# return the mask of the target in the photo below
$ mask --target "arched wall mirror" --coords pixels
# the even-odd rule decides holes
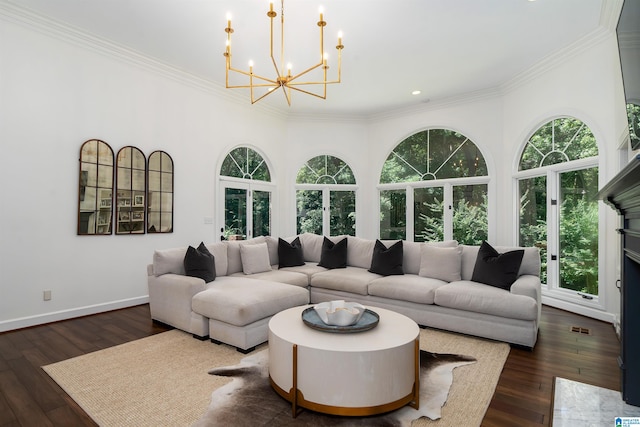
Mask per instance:
[[[117,168],[116,177],[116,213],[115,217],[116,225],[116,234],[145,234],[145,210],[146,178],[146,159],[142,151],[135,147],[128,146],[119,150],[116,161]]]
[[[101,140],[94,139],[84,142],[80,150],[78,216],[78,235],[109,235],[112,231],[113,206],[112,202],[113,198],[114,156],[113,151],[108,144]]]
[[[147,233],[169,233],[173,232],[173,170],[174,167],[172,158],[165,151],[155,151],[149,155],[148,164],[147,214]]]

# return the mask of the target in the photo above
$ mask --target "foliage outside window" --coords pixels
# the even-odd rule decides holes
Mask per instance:
[[[411,190],[381,187],[380,192],[380,237],[384,239],[406,239],[408,218],[407,205],[407,191],[413,191],[413,241],[440,241],[446,239],[455,239],[464,244],[479,244],[488,237],[487,203],[487,185],[483,183],[461,184],[459,178],[469,178],[475,181],[486,181],[487,169],[485,160],[477,146],[465,136],[452,130],[442,129],[432,129],[416,133],[407,138],[395,147],[384,163],[380,178],[380,184],[411,183]]]
[[[544,125],[532,135],[525,147],[519,165],[519,170],[527,170],[575,160],[597,156],[598,152],[594,137],[590,129],[582,121],[572,118],[555,119]]]
[[[486,162],[475,144],[462,134],[446,129],[432,129],[416,133],[407,138],[395,147],[385,162],[381,174],[380,183],[391,183],[425,181],[429,180],[478,176],[487,176]]]
[[[271,181],[269,169],[261,155],[254,150],[248,147],[238,147],[230,152],[225,158],[221,167],[220,174],[222,176],[241,178],[252,180]]]
[[[342,160],[336,157],[327,155],[320,155],[309,160],[299,169],[296,180],[297,188],[296,194],[297,214],[297,233],[303,233],[307,232],[317,234],[342,235],[355,235],[355,216],[356,212],[355,197],[355,191],[343,186],[356,184],[355,177],[350,167]]]
[[[594,135],[584,123],[574,118],[559,118],[546,123],[534,133],[525,146],[518,168],[529,175],[518,180],[520,201],[519,218],[519,244],[523,246],[536,246],[540,248],[543,268],[541,280],[545,283],[561,288],[594,295],[598,295],[598,204],[595,196],[598,188],[597,147]],[[549,277],[548,265],[552,254],[558,257],[557,277]],[[590,158],[589,165],[576,168],[571,162]],[[558,236],[548,236],[548,229],[558,230]],[[548,199],[556,200],[554,204],[548,205]],[[559,247],[555,247],[556,237]]]
[[[224,187],[224,224],[221,238],[231,240],[241,240],[262,235],[271,235],[271,184],[264,184],[271,181],[270,171],[264,158],[254,150],[248,147],[239,147],[232,150],[224,159],[220,170],[220,174]],[[225,181],[225,177],[236,178],[236,180]]]
[[[640,149],[640,105],[633,103],[628,103],[626,106],[627,112],[629,129],[630,137],[630,145],[632,150]]]

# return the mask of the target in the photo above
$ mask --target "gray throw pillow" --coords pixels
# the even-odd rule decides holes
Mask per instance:
[[[266,242],[262,243],[252,244],[240,244],[240,250],[243,272],[246,274],[252,274],[264,272],[272,270],[270,262],[268,247]]]
[[[441,247],[429,245],[424,245],[421,249],[421,263],[419,272],[419,276],[432,278],[450,282],[461,280],[461,262],[462,246],[450,247]]]

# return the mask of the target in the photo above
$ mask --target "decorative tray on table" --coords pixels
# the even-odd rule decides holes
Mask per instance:
[[[337,333],[352,333],[368,331],[376,327],[379,322],[379,315],[373,311],[358,304],[353,313],[358,319],[352,324],[333,324],[327,323],[326,314],[327,310],[331,314],[335,313],[344,308],[340,307],[331,311],[331,304],[336,302],[330,302],[328,303],[322,303],[305,309],[302,313],[302,319],[305,324],[313,329],[326,332]],[[345,303],[341,301],[338,303]]]

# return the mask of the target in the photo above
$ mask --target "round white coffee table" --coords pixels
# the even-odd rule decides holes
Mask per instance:
[[[293,417],[297,415],[299,407],[334,415],[361,416],[377,414],[397,409],[408,404],[417,409],[419,402],[419,326],[406,316],[380,308],[372,308],[380,317],[377,327],[367,331],[354,333],[331,333],[313,329],[303,323],[301,314],[309,305],[285,310],[273,316],[269,323],[269,372],[271,384],[276,392],[292,403]]]

